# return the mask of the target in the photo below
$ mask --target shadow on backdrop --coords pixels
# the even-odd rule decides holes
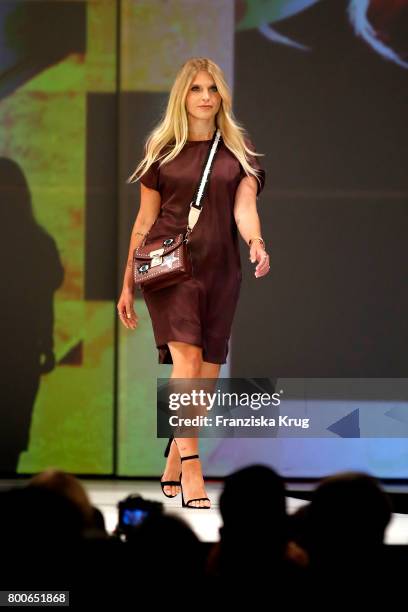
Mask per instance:
[[[2,231],[0,245],[0,274],[3,289],[0,304],[0,332],[1,342],[0,361],[1,391],[0,414],[0,473],[8,474],[16,472],[20,453],[28,448],[32,413],[40,382],[40,376],[53,370],[55,365],[53,334],[54,315],[53,310],[53,293],[62,284],[64,273],[55,240],[35,221],[28,185],[21,168],[11,159],[0,158],[0,224]]]

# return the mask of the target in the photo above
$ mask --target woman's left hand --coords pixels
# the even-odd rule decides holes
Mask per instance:
[[[269,271],[270,268],[269,263],[269,256],[266,252],[262,245],[257,241],[251,245],[250,252],[250,258],[251,263],[258,262],[258,264],[255,269],[255,276],[258,277],[266,275]]]

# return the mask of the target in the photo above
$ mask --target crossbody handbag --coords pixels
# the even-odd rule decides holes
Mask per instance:
[[[186,232],[158,239],[146,245],[148,233],[141,244],[133,251],[133,277],[135,285],[141,289],[146,288],[153,291],[169,286],[191,277],[192,273],[191,257],[188,248],[189,237],[199,217],[203,207],[203,198],[222,133],[217,129],[212,139],[202,170],[198,188],[190,206]]]

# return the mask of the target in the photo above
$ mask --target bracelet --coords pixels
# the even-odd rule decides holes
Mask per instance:
[[[135,232],[136,236],[138,234],[143,236],[147,235],[146,234],[139,232]]]
[[[265,250],[265,243],[262,237],[254,237],[250,239],[248,244],[250,248],[253,241],[254,240],[259,240],[262,244]]]

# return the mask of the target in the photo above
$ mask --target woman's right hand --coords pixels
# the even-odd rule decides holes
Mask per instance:
[[[138,317],[133,307],[134,299],[134,293],[132,289],[125,287],[123,289],[117,305],[118,314],[123,325],[129,329],[135,329],[138,324]]]

